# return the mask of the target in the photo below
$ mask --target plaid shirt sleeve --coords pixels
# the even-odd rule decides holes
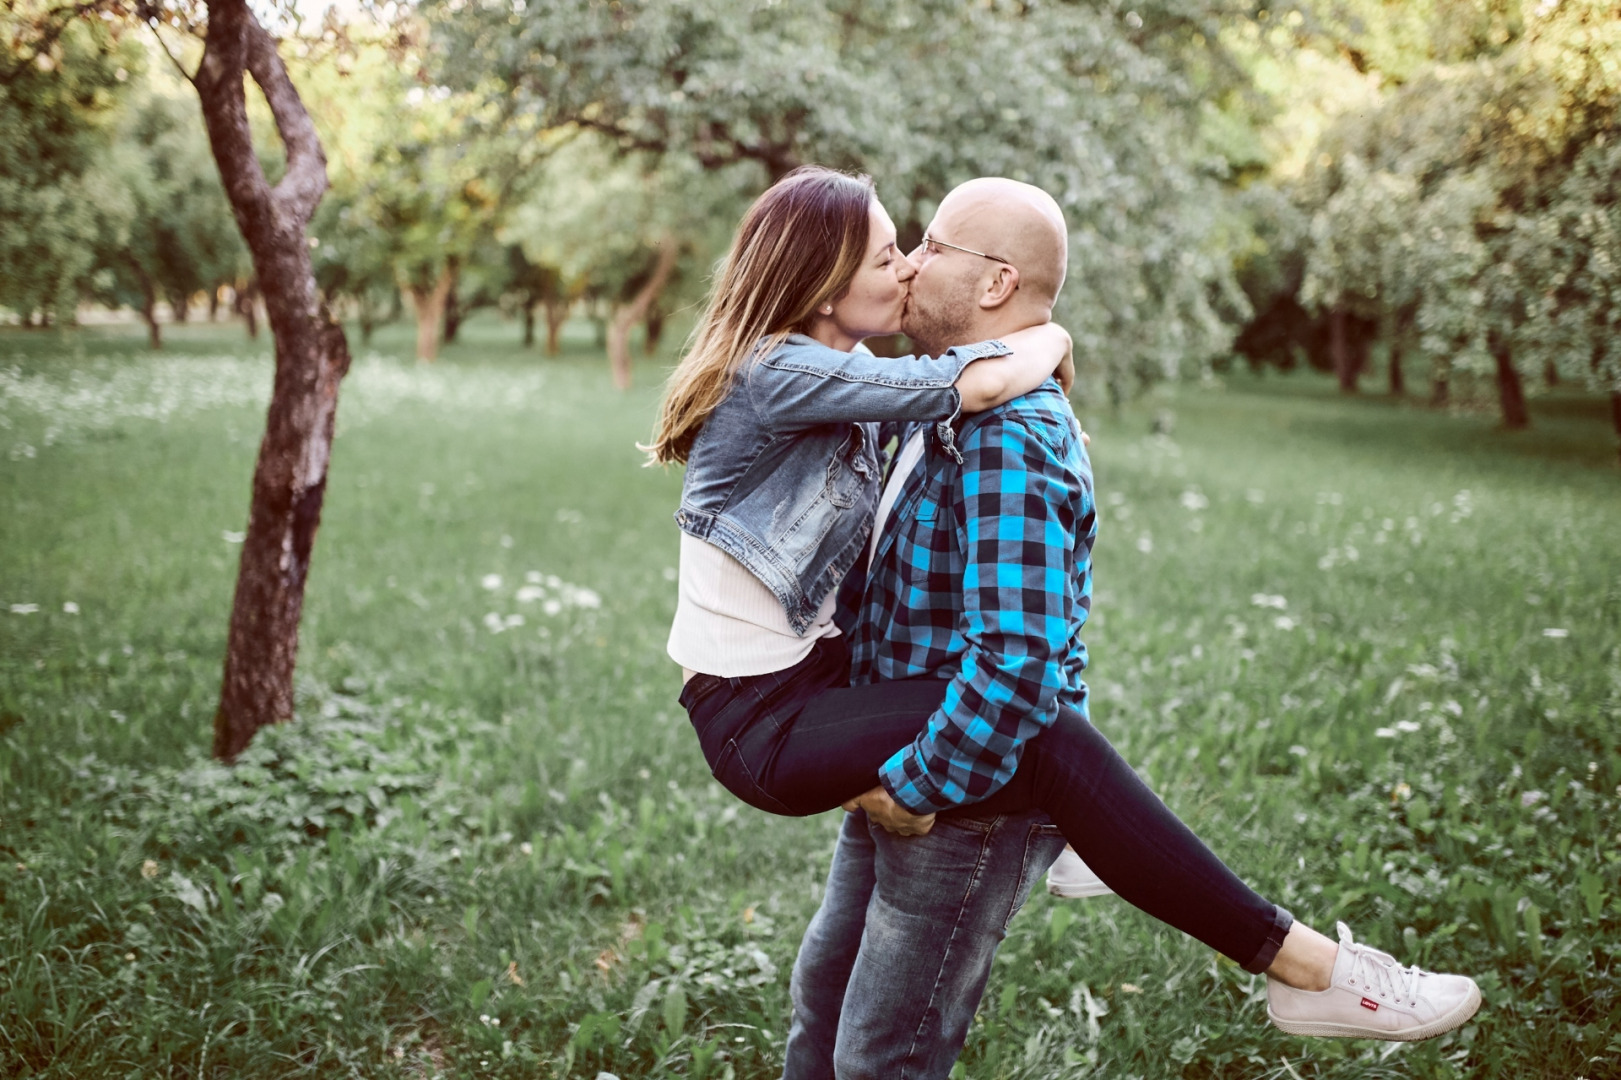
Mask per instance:
[[[964,558],[960,631],[967,647],[942,704],[917,739],[890,758],[880,770],[880,780],[897,802],[917,813],[935,812],[986,798],[1012,778],[1024,742],[1054,722],[1065,681],[1064,664],[1076,623],[1072,606],[1085,603],[1091,537],[1076,534],[1091,527],[1090,490],[1077,491],[1079,479],[1042,420],[995,412],[966,432],[959,446],[964,462],[944,504]]]

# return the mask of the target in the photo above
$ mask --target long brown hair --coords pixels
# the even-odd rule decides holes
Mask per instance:
[[[816,165],[795,169],[760,196],[748,210],[717,272],[711,294],[690,338],[686,352],[669,379],[650,444],[643,447],[653,463],[684,463],[701,426],[725,397],[734,378],[750,355],[766,355],[790,333],[804,330],[818,307],[845,292],[864,258],[869,237],[869,215],[874,193],[871,177],[846,174]]]

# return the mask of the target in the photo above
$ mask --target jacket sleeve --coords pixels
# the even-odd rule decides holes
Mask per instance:
[[[961,401],[954,384],[968,364],[979,359],[1010,354],[1011,350],[998,340],[951,348],[939,357],[919,356],[880,358],[865,352],[842,352],[802,338],[794,338],[748,368],[744,377],[750,398],[765,428],[782,434],[823,424],[895,420],[951,421],[960,413]]]
[[[963,603],[960,626],[968,648],[940,706],[919,736],[880,767],[880,780],[895,800],[916,813],[934,812],[985,799],[1009,780],[1017,767],[1023,744],[1055,721],[1075,621],[1074,602],[1087,603],[1091,544],[1096,528],[1089,487],[1083,484],[1076,499],[1078,478],[1057,451],[1016,416],[993,414],[967,432],[959,445],[964,460],[948,511],[964,554]],[[1080,588],[1067,579],[1079,574]]]

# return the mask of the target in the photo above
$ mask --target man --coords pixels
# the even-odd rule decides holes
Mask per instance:
[[[1090,608],[1090,553],[1095,531],[1092,479],[1081,433],[1062,393],[1052,384],[966,420],[952,439],[930,425],[907,432],[879,506],[866,581],[849,583],[844,599],[859,590],[859,622],[851,629],[852,679],[859,683],[949,675],[946,695],[920,735],[881,766],[878,786],[850,802],[822,907],[808,929],[793,976],[794,1015],[785,1068],[787,1078],[945,1077],[960,1051],[1004,928],[1062,845],[1047,819],[1017,809],[1045,805],[1085,833],[1087,856],[1129,902],[1223,952],[1250,973],[1267,973],[1268,1018],[1283,1031],[1304,1035],[1413,1040],[1435,1037],[1469,1020],[1481,1003],[1479,987],[1467,976],[1427,973],[1355,941],[1342,922],[1337,944],[1250,889],[1159,801],[1091,726],[1086,716],[1085,649],[1079,635]],[[1046,321],[1064,277],[1066,234],[1057,204],[1037,189],[1005,179],[982,179],[960,186],[943,201],[918,250],[905,330],[929,350],[990,338]]]
[[[1095,530],[1091,474],[1078,426],[1060,389],[1050,385],[968,420],[951,446],[920,426],[906,434],[879,507],[869,567],[852,641],[854,683],[952,674],[945,701],[925,732],[883,766],[880,785],[850,803],[821,908],[806,933],[793,976],[794,1017],[784,1066],[787,1079],[946,1077],[961,1049],[1006,926],[1064,843],[1044,814],[998,813],[995,798],[955,811],[965,801],[983,799],[1011,777],[1020,743],[1048,725],[1061,704],[1085,712],[1085,649],[1078,636],[1090,605],[1090,549]],[[981,178],[949,193],[912,258],[917,269],[903,329],[929,353],[1047,322],[1065,275],[1068,239],[1060,209],[1046,192],[1010,180]]]

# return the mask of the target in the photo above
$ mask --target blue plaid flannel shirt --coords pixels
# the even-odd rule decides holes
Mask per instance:
[[[1091,468],[1069,403],[1053,381],[1035,392],[964,421],[955,443],[961,460],[928,431],[924,456],[896,500],[865,581],[851,581],[843,597],[854,684],[929,676],[951,679],[943,702],[917,738],[882,765],[879,779],[895,800],[917,814],[946,810],[987,798],[1012,777],[1025,742],[1055,721],[1060,703],[1087,712],[1086,648],[1079,635],[1091,603],[1091,550],[1097,529]],[[915,428],[900,431],[902,445]]]

